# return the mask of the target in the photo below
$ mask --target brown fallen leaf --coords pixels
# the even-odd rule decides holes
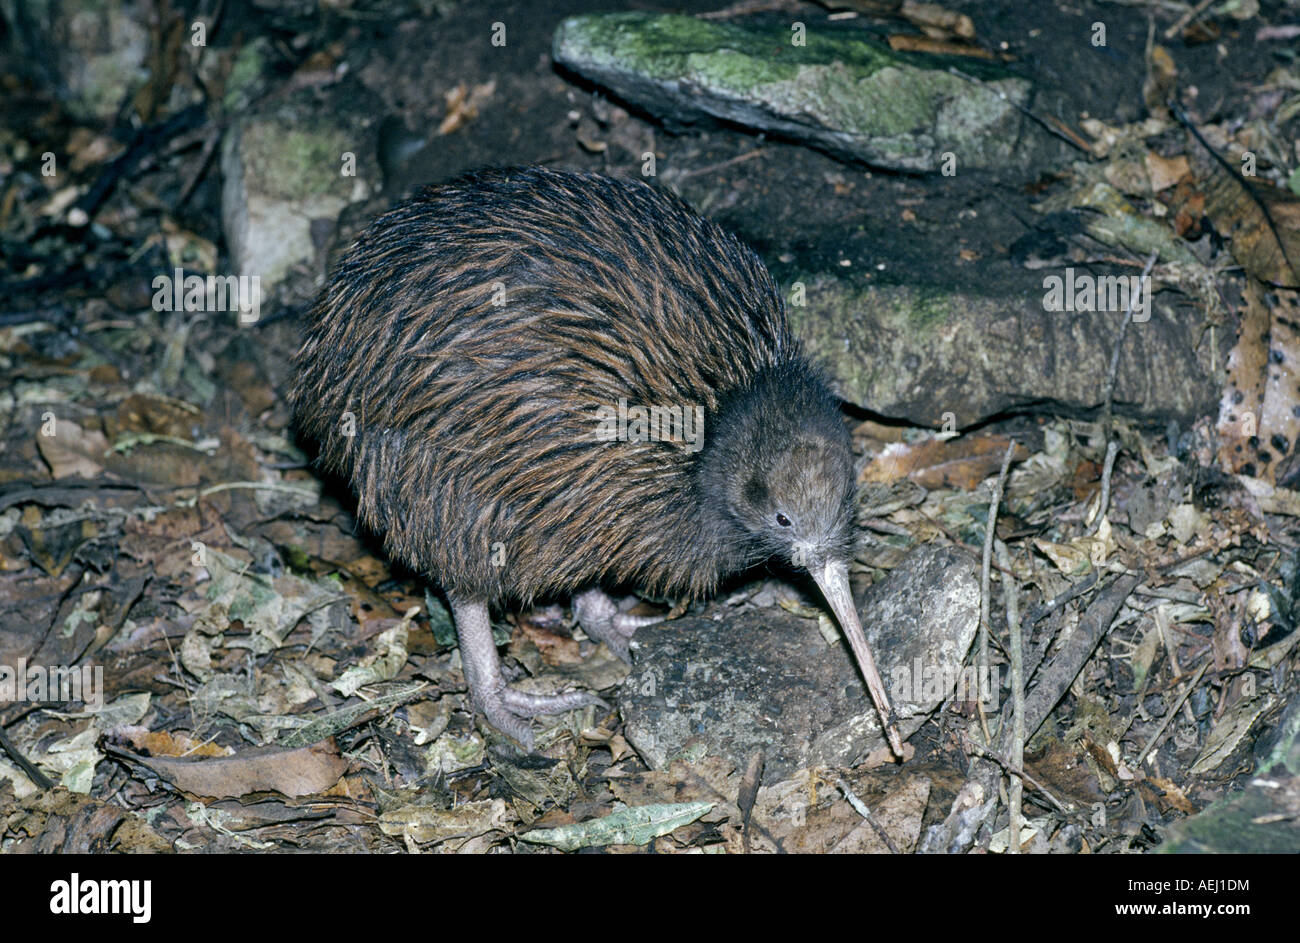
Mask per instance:
[[[1086,459],[1079,462],[1068,485],[1077,501],[1084,501],[1099,489],[1102,470],[1102,466],[1092,461]]]
[[[1151,191],[1157,193],[1173,186],[1190,173],[1190,166],[1186,156],[1180,154],[1170,158],[1166,158],[1152,151],[1148,151],[1143,159]]]
[[[1205,195],[1197,186],[1193,177],[1190,173],[1177,183],[1169,201],[1174,211],[1174,230],[1179,237],[1191,241],[1198,239],[1202,232],[1202,222],[1204,218]]]
[[[864,468],[858,482],[890,482],[906,478],[928,489],[948,488],[973,489],[986,478],[997,473],[1010,440],[1001,436],[976,436],[944,440],[933,438],[911,444],[898,443],[889,446]],[[1024,460],[1029,452],[1017,443],[1014,460]]]
[[[993,53],[980,47],[962,44],[926,36],[919,36],[911,34],[893,34],[887,39],[892,50],[899,51],[919,52],[938,55],[960,56],[988,60],[997,58]]]
[[[514,821],[503,799],[491,799],[463,803],[448,811],[428,806],[408,805],[382,813],[379,819],[379,828],[388,836],[410,837],[419,843],[471,838],[493,831],[511,830]]]
[[[321,88],[337,82],[341,76],[338,66],[345,53],[344,42],[338,41],[312,54],[300,63],[290,78],[289,88],[295,89],[304,88]]]
[[[1026,751],[1025,769],[1061,800],[1076,803],[1085,808],[1106,797],[1101,791],[1097,777],[1091,767],[1081,757],[1077,746],[1068,746],[1058,739],[1052,737],[1042,742],[1035,749]]]
[[[86,430],[72,421],[55,419],[51,413],[49,419],[43,421],[41,429],[37,433],[37,446],[42,456],[49,466],[54,478],[76,477],[95,478],[104,470],[103,462],[109,444],[103,433],[96,429]]]
[[[133,746],[135,750],[153,757],[165,756],[202,758],[231,756],[235,753],[232,748],[201,740],[197,741],[188,736],[185,732],[154,731],[144,727],[134,727],[118,728],[115,732]]]
[[[72,560],[78,549],[98,535],[100,527],[93,519],[60,521],[35,505],[26,505],[14,529],[33,562],[51,576],[58,577]]]
[[[1205,200],[1204,211],[1216,230],[1228,240],[1230,254],[1249,274],[1262,281],[1276,286],[1300,288],[1300,199],[1286,191],[1242,172],[1242,167],[1221,154],[1191,124],[1187,125],[1193,137],[1192,163]]]
[[[548,619],[537,617],[532,612],[519,614],[517,621],[518,628],[538,649],[545,663],[552,666],[578,664],[582,662],[578,641],[561,629],[556,631],[556,626]]]
[[[1173,809],[1188,815],[1193,814],[1198,811],[1197,807],[1186,795],[1181,787],[1168,778],[1157,776],[1150,776],[1146,780],[1138,782],[1140,787],[1145,787],[1149,794],[1148,798],[1154,798],[1161,810],[1166,811]]]
[[[1225,173],[1207,194],[1206,213],[1220,233],[1229,238],[1231,254],[1248,272],[1261,280],[1280,287],[1300,288],[1300,200],[1271,185],[1236,178],[1237,185],[1231,188],[1223,180],[1232,178]]]
[[[277,792],[289,797],[300,797],[324,792],[336,783],[347,769],[348,760],[341,756],[333,737],[302,748],[288,749],[273,747],[247,749],[228,757],[190,759],[185,758],[142,756],[106,743],[106,749],[154,772],[183,792],[196,796],[216,798],[231,798],[262,792]]]
[[[109,439],[115,441],[128,433],[147,433],[187,440],[191,439],[193,427],[202,420],[199,408],[185,401],[160,395],[135,393],[122,400],[114,411],[104,417],[105,431]]]
[[[1275,483],[1280,465],[1293,451],[1300,429],[1300,340],[1293,325],[1300,316],[1300,298],[1289,292],[1268,293],[1252,278],[1245,286],[1239,338],[1228,356],[1228,379],[1221,398],[1217,427],[1220,443],[1220,463],[1228,472],[1245,474]]]
[[[914,775],[904,779],[871,809],[873,822],[861,821],[828,851],[833,854],[889,853],[890,849],[879,833],[884,831],[900,851],[913,849],[920,834],[922,818],[931,792],[931,782],[926,776]]]

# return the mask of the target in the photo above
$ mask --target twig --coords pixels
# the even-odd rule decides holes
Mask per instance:
[[[1215,0],[1201,0],[1195,6],[1189,9],[1171,26],[1163,33],[1166,40],[1172,39],[1184,30],[1194,20],[1207,10]]]
[[[1136,759],[1135,765],[1140,767],[1151,750],[1157,745],[1175,714],[1179,711],[1186,700],[1199,683],[1210,663],[1207,659],[1190,682],[1186,685],[1177,702],[1165,715],[1146,747],[1142,750]]]
[[[1083,152],[1092,155],[1092,148],[1076,135],[1064,133],[1046,121],[1024,106],[1014,101],[999,89],[976,77],[963,72],[955,67],[949,67],[948,72],[968,81],[981,86],[994,94],[1032,120],[1049,133]]]
[[[97,492],[139,492],[147,495],[143,488],[136,484],[107,482],[99,479],[67,478],[45,482],[26,480],[17,480],[0,487],[0,511],[16,504],[29,502],[45,507],[79,507],[86,501],[99,496]]]
[[[86,219],[92,218],[100,205],[109,197],[119,181],[135,169],[138,164],[172,138],[210,121],[205,104],[195,104],[183,109],[162,122],[137,131],[131,144],[125,152],[105,166],[95,181],[75,203],[73,209],[83,214]]]
[[[1094,519],[1088,530],[1089,534],[1096,533],[1106,515],[1110,498],[1113,469],[1119,448],[1117,440],[1110,439],[1107,444],[1102,477],[1100,502]]]
[[[736,801],[737,807],[741,813],[742,843],[745,853],[750,851],[750,821],[753,808],[761,785],[762,775],[765,764],[765,752],[760,747],[751,756],[739,787]]]
[[[677,179],[685,179],[699,175],[709,173],[744,162],[762,155],[764,151],[761,145],[751,150],[723,161],[710,165],[681,173]]]
[[[223,130],[219,127],[209,133],[198,161],[189,178],[183,186],[172,208],[173,212],[185,204],[205,174],[220,141]]]
[[[1103,438],[1109,440],[1110,436],[1114,397],[1120,354],[1129,324],[1132,319],[1135,293],[1130,291],[1128,304],[1113,347],[1104,400],[1102,427]],[[1148,279],[1158,257],[1158,250],[1153,250],[1145,265],[1139,283],[1140,287]]]
[[[12,760],[20,767],[25,775],[37,786],[43,790],[51,790],[55,784],[47,777],[18,750],[7,737],[0,727],[0,750],[9,755]]]
[[[1118,451],[1118,443],[1112,439],[1113,403],[1121,352],[1128,328],[1132,320],[1134,303],[1146,284],[1159,254],[1157,250],[1153,250],[1142,271],[1137,292],[1130,292],[1123,319],[1114,342],[1105,391],[1101,427],[1102,437],[1107,443],[1101,486],[1101,499],[1097,513],[1088,531],[1089,535],[1095,533],[1104,519],[1109,505],[1112,475]]]
[[[200,490],[195,497],[179,499],[173,503],[177,507],[192,507],[196,505],[197,501],[216,493],[232,490],[265,490],[291,494],[305,498],[315,498],[314,492],[287,484],[275,482],[238,481],[216,484]]]
[[[900,854],[899,850],[888,835],[872,816],[868,808],[852,790],[846,781],[840,778],[836,783],[850,805],[875,831],[892,854]]]
[[[1073,811],[1073,807],[1064,803],[1055,797],[1053,793],[1030,773],[993,750],[981,745],[968,737],[963,737],[963,746],[969,751],[994,762],[1010,775],[1022,778],[1046,799],[1053,806],[1060,812],[1067,814]]]
[[[1174,671],[1175,676],[1181,676],[1183,672],[1176,655],[1177,644],[1171,641],[1170,634],[1170,626],[1163,604],[1158,604],[1151,611],[1151,615],[1159,633],[1160,639],[1167,652],[1171,666]],[[1195,723],[1195,717],[1190,704],[1184,702],[1183,706],[1185,719],[1190,723]]]
[[[737,16],[743,16],[758,13],[784,9],[788,6],[787,0],[741,0],[741,2],[734,3],[723,9],[696,14],[695,18],[706,21],[730,19]]]
[[[1022,768],[1025,737],[1023,663],[1022,637],[1019,617],[1018,596],[1015,578],[1004,573],[1002,579],[1009,634],[1009,651],[1011,666],[1012,724],[1010,758],[1016,769]],[[1023,779],[1020,775],[1013,773],[1009,789],[1010,835],[1008,850],[1010,854],[1018,854],[1022,820]],[[1005,542],[997,541],[997,550],[1000,564],[1006,572],[1011,567],[1010,554]]]
[[[1141,575],[1126,574],[1112,581],[1094,600],[1073,632],[1063,645],[1051,664],[1046,667],[1036,687],[1025,697],[1026,738],[1032,738],[1077,677],[1117,615],[1124,602],[1141,580]]]
[[[1025,620],[1025,624],[1032,627],[1053,611],[1064,606],[1070,601],[1093,587],[1101,576],[1100,571],[1094,570],[1092,575],[1067,589],[1049,601],[1038,606],[1030,612]]]
[[[989,665],[990,585],[990,577],[993,545],[997,514],[1009,468],[1016,444],[1013,439],[1009,444],[1003,460],[990,502],[987,516],[982,557],[981,600],[978,655],[979,663],[977,667],[980,672],[987,672]]]

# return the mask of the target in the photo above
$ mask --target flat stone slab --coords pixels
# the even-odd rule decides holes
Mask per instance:
[[[816,26],[797,36],[790,27],[716,23],[679,15],[620,13],[576,16],[559,25],[552,44],[555,61],[655,115],[671,127],[712,119],[805,141],[834,154],[901,171],[941,170],[949,153],[960,167],[1001,167],[1022,162],[1027,150],[1021,141],[1021,116],[1015,107],[1029,98],[1030,82],[989,64],[962,59],[960,69],[985,81],[984,87],[949,72],[952,63],[943,57],[897,52],[860,30]]]
[[[982,295],[940,288],[878,283],[861,276],[793,276],[782,279],[784,286],[796,280],[807,285],[807,305],[790,307],[790,319],[797,336],[834,377],[839,395],[859,406],[935,428],[950,411],[960,429],[999,413],[1050,404],[1069,410],[1086,411],[1101,406],[1115,340],[1124,312],[1056,312],[1043,309],[1042,273],[1025,272],[1021,294]],[[1198,344],[1204,316],[1185,306],[1165,311],[1162,303],[1149,320],[1129,326],[1118,372],[1114,399],[1122,412],[1167,422],[1171,417],[1186,422],[1216,408],[1221,384],[1211,366],[1208,345]]]
[[[652,768],[661,768],[686,751],[704,750],[742,765],[758,748],[765,750],[767,771],[778,777],[815,765],[847,767],[884,743],[880,721],[849,650],[837,630],[831,644],[813,621],[776,609],[730,612],[721,622],[695,617],[639,629],[633,645],[633,668],[618,694],[628,740]],[[859,606],[863,623],[906,739],[953,690],[977,627],[979,605],[978,568],[971,556],[948,547],[926,546],[915,549],[887,578],[867,589]]]

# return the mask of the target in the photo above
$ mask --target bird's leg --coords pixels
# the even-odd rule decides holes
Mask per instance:
[[[575,614],[584,632],[593,639],[605,643],[613,653],[623,661],[630,663],[629,643],[636,629],[665,620],[663,616],[635,616],[621,610],[616,602],[599,587],[585,591],[573,597],[572,601]]]
[[[449,594],[449,600],[458,636],[464,672],[474,706],[485,715],[491,725],[514,739],[529,752],[533,746],[533,733],[528,719],[537,715],[558,713],[592,704],[607,706],[597,697],[589,692],[577,691],[553,695],[538,695],[517,690],[506,685],[493,638],[487,603],[481,599],[465,599]]]

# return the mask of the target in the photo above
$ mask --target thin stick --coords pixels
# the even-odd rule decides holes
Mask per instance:
[[[741,814],[742,844],[745,854],[750,852],[751,838],[750,819],[761,783],[763,770],[765,765],[765,751],[760,748],[751,755],[737,793],[736,804]]]
[[[1066,605],[1069,601],[1082,594],[1094,586],[1100,577],[1100,571],[1095,570],[1089,577],[1074,585],[1049,601],[1040,605],[1030,612],[1024,623],[1030,626],[1035,625],[1053,611]]]
[[[1151,611],[1152,616],[1174,672],[1175,676],[1181,676],[1183,672],[1176,655],[1177,644],[1170,639],[1170,626],[1165,611],[1164,604],[1158,604]],[[1185,719],[1190,723],[1195,723],[1195,717],[1190,705],[1184,701],[1183,707]]]
[[[233,490],[266,490],[289,494],[304,498],[314,498],[316,493],[311,490],[280,482],[237,481],[216,484],[199,490],[194,498],[179,499],[173,503],[175,507],[192,507],[196,505],[197,501],[216,493]]]
[[[710,173],[762,156],[764,151],[761,145],[747,152],[708,166],[691,170],[680,174],[678,179],[684,179],[703,174]]]
[[[1123,604],[1141,579],[1140,575],[1122,575],[1115,579],[1094,598],[1076,628],[1061,646],[1053,661],[1041,670],[1038,683],[1025,699],[1026,735],[1032,737],[1067,691],[1118,614]]]
[[[1172,39],[1211,6],[1214,0],[1202,0],[1185,13],[1171,26],[1164,33],[1164,39]]]
[[[0,752],[6,753],[21,769],[26,776],[39,788],[43,790],[51,790],[55,784],[36,767],[7,737],[0,727]]]
[[[872,816],[869,809],[853,791],[846,781],[840,778],[836,783],[850,805],[862,818],[868,822],[888,848],[891,854],[900,854],[899,850],[888,835]]]
[[[1128,327],[1131,322],[1136,295],[1142,291],[1158,258],[1158,251],[1153,250],[1144,267],[1140,277],[1138,293],[1130,292],[1126,310],[1114,343],[1106,384],[1102,417],[1102,437],[1107,443],[1102,480],[1101,500],[1097,514],[1089,528],[1089,535],[1096,532],[1105,516],[1109,504],[1113,469],[1119,446],[1112,438],[1113,404],[1120,356]]]
[[[974,76],[968,74],[954,67],[949,67],[948,72],[968,81],[981,86],[988,90],[1032,120],[1049,133],[1085,153],[1092,154],[1092,148],[1088,143],[1072,132],[1066,133],[1049,123],[1029,109],[1011,99],[999,89]]]
[[[1102,477],[1100,503],[1095,517],[1089,528],[1089,534],[1096,533],[1105,517],[1108,507],[1111,494],[1111,485],[1113,470],[1119,447],[1118,442],[1113,439],[1109,439],[1107,446]]]
[[[1009,468],[1016,444],[1014,440],[1008,445],[992,495],[987,516],[982,557],[981,600],[978,655],[979,659],[978,669],[982,673],[987,672],[990,662],[989,653],[990,597],[990,576],[995,527],[997,514]]]
[[[994,762],[1010,775],[1020,777],[1041,794],[1052,805],[1059,811],[1067,814],[1073,810],[1073,806],[1064,803],[1055,797],[1053,793],[1031,774],[1022,767],[1018,767],[996,751],[981,745],[967,737],[963,737],[963,743],[964,747],[977,755]]]
[[[1171,710],[1167,711],[1158,728],[1147,745],[1137,757],[1135,765],[1140,767],[1151,750],[1158,744],[1170,722],[1199,683],[1210,663],[1207,659],[1190,682],[1186,685],[1177,702]]]
[[[1023,652],[1016,582],[1014,577],[1007,575],[1011,563],[1009,550],[1004,542],[996,541],[998,557],[1004,572],[1002,578],[1009,633],[1009,652],[1011,664],[1012,734],[1010,756],[1011,763],[1018,769],[1023,767],[1025,733],[1023,663]],[[1022,820],[1023,781],[1021,776],[1012,773],[1009,794],[1010,826],[1008,852],[1018,855]]]
[[[1125,336],[1133,315],[1134,293],[1130,291],[1128,304],[1113,348],[1104,401],[1102,431],[1104,439],[1109,440],[1110,437],[1114,395],[1120,354]],[[1158,251],[1153,250],[1145,265],[1139,283],[1140,287],[1148,279],[1158,257]]]

